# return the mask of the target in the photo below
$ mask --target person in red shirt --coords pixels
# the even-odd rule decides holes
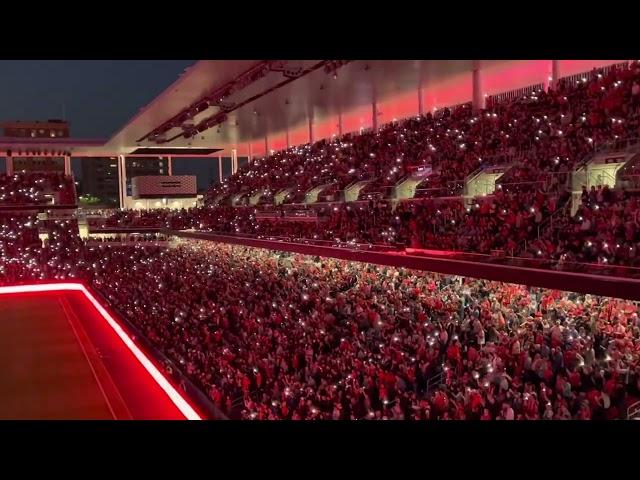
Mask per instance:
[[[460,343],[456,340],[452,341],[447,348],[447,357],[450,362],[456,367],[458,366],[461,361],[461,352]]]
[[[470,345],[467,350],[467,358],[470,364],[475,364],[478,358],[478,352],[474,346]]]
[[[438,390],[435,394],[433,402],[434,409],[437,414],[443,414],[447,408],[449,404],[449,400],[446,394],[443,390]]]

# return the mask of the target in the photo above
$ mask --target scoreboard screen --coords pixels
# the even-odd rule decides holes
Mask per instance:
[[[132,195],[134,199],[143,198],[174,197],[195,197],[197,193],[196,175],[175,175],[171,176],[165,175],[155,175],[153,176],[137,176],[132,179]]]

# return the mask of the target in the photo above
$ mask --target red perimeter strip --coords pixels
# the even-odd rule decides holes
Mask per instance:
[[[131,351],[82,292],[66,292],[65,296],[83,327],[95,349],[100,354],[100,359],[110,374],[116,388],[124,399],[133,419],[157,420],[164,419],[185,419],[185,417],[144,367],[136,358]]]
[[[105,309],[85,287],[77,283],[64,283],[62,284],[46,284],[0,287],[0,295],[15,293],[59,292],[66,299],[65,311],[71,324],[74,328],[91,366],[115,417],[120,418],[147,419],[201,419],[200,414],[194,410],[185,394],[174,386],[163,374],[160,367],[141,350],[123,329],[118,320]]]

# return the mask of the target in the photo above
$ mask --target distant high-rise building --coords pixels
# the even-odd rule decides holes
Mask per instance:
[[[102,203],[113,205],[117,204],[119,195],[117,157],[107,157],[105,158],[86,158],[82,160],[81,167],[81,190],[82,195],[89,195],[99,198]]]
[[[82,160],[81,168],[82,172],[82,194],[97,197],[104,203],[114,205],[118,203],[119,193],[117,157],[107,157],[105,158],[87,158]],[[168,159],[153,157],[130,157],[126,159],[127,181],[127,193],[130,197],[132,192],[131,184],[133,178],[138,176],[159,175],[168,175]]]

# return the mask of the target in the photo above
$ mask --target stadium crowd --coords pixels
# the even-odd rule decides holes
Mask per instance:
[[[392,185],[412,172],[416,166],[429,166],[433,172],[424,181],[422,186],[443,196],[442,192],[456,186],[459,194],[465,177],[478,169],[516,161],[525,168],[516,166],[505,176],[512,184],[544,181],[552,186],[564,186],[569,171],[598,145],[638,135],[640,104],[638,90],[640,79],[640,63],[632,62],[625,68],[611,69],[585,76],[584,81],[573,83],[561,79],[556,89],[535,92],[508,103],[502,103],[476,113],[468,104],[385,125],[377,131],[354,134],[292,148],[255,161],[224,181],[211,187],[207,196],[212,202],[243,193],[248,196],[261,191],[275,192],[295,184],[298,195],[292,195],[288,201],[300,200],[300,194],[314,186],[334,182],[342,189],[357,180],[372,179],[376,184],[374,191],[385,185]]]
[[[468,104],[385,125],[379,131],[356,134],[281,151],[253,163],[208,191],[208,207],[170,213],[161,210],[143,213],[119,212],[105,220],[91,220],[107,226],[150,226],[200,230],[303,240],[339,241],[454,250],[486,254],[499,250],[517,256],[634,265],[637,246],[635,216],[625,215],[625,246],[615,256],[611,252],[580,254],[577,249],[594,247],[592,238],[583,243],[584,230],[557,227],[574,225],[593,214],[581,211],[572,218],[567,213],[568,190],[571,170],[598,146],[640,136],[640,65],[633,61],[627,67],[596,71],[577,82],[560,81],[556,89],[534,92],[508,103],[500,103],[480,112],[474,112]],[[496,184],[496,191],[487,197],[479,197],[465,206],[460,195],[464,178],[475,170],[504,165],[506,170]],[[349,204],[341,202],[304,205],[287,203],[302,201],[305,192],[314,185],[332,185],[320,198],[336,196],[342,188],[362,179],[372,181],[360,191],[360,202]],[[397,203],[377,195],[401,179],[410,177],[418,166],[432,169],[418,185],[416,199]],[[318,218],[316,222],[285,218],[284,211],[304,207]],[[284,205],[270,206],[261,201],[295,183]],[[247,199],[257,192],[265,193],[254,207],[247,206]],[[227,204],[232,197],[245,194],[238,208]],[[621,190],[614,191],[616,197],[630,195]],[[268,218],[259,214],[270,210],[274,215]],[[635,170],[630,166],[625,175],[633,176]]]
[[[529,254],[541,258],[550,258],[566,262],[584,262],[604,264],[614,264],[639,267],[640,263],[637,253],[640,243],[640,200],[637,192],[613,190],[606,186],[589,190],[584,189],[582,195],[582,203],[574,216],[566,214],[556,216],[538,239],[531,243]]]
[[[190,240],[170,249],[144,245],[121,247],[107,245],[89,247],[62,241],[9,261],[3,256],[2,284],[37,278],[81,278],[93,285],[201,388],[221,411],[235,419],[557,419],[624,418],[628,406],[640,397],[640,326],[636,303],[582,295],[330,259],[278,254],[272,251]]]
[[[184,211],[150,211],[139,215],[134,212],[117,212],[106,218],[90,220],[90,224],[94,229],[119,227],[124,228],[147,227],[202,230],[228,234],[254,235],[260,237],[282,237],[292,241],[304,241],[309,240],[349,242],[394,246],[398,248],[411,247],[467,251],[487,254],[498,248],[516,255],[524,250],[524,241],[534,241],[538,235],[538,226],[560,206],[565,205],[569,197],[567,193],[547,193],[539,191],[515,191],[510,194],[499,189],[494,195],[476,199],[477,203],[465,207],[462,199],[441,199],[427,198],[412,202],[402,202],[395,205],[389,202],[371,200],[361,204],[342,203],[312,207],[306,210],[314,216],[284,217],[284,210],[274,211],[272,215],[263,215],[258,209],[247,207],[206,207]]]
[[[76,204],[76,195],[74,182],[72,177],[56,172],[17,172],[12,175],[0,174],[0,205],[14,205],[37,204],[50,203],[46,195],[55,198],[57,204],[72,205]]]
[[[39,220],[32,213],[0,213],[0,285],[47,279],[80,279],[89,283],[171,360],[231,419],[503,419],[624,419],[629,405],[640,399],[640,323],[636,302],[323,258],[275,253],[267,250],[200,241],[184,241],[169,247],[153,245],[159,234],[133,245],[115,241],[87,243],[79,239],[77,219]],[[576,215],[569,214],[568,173],[598,145],[638,135],[640,116],[640,66],[633,62],[628,69],[611,70],[572,85],[561,81],[556,90],[537,92],[478,113],[466,105],[387,125],[380,130],[288,149],[258,161],[207,192],[209,206],[188,210],[119,211],[88,222],[91,228],[195,229],[237,234],[420,247],[488,253],[498,249],[533,257],[639,266],[637,251],[640,235],[637,193],[608,187],[585,189]],[[290,207],[233,207],[225,203],[232,196],[265,192],[266,198],[295,183],[288,202],[297,202],[314,184],[333,183],[332,194],[361,179],[373,182],[360,193],[363,202],[313,205],[309,218],[285,218]],[[18,176],[0,178],[0,203],[40,203],[42,189],[57,186],[62,199],[66,178]],[[497,191],[467,205],[458,197],[461,180],[476,170],[498,164],[512,165],[500,179]],[[395,204],[372,194],[412,174],[414,167],[428,165],[433,173],[420,183],[420,200]],[[37,235],[45,230],[49,235],[44,243]]]

